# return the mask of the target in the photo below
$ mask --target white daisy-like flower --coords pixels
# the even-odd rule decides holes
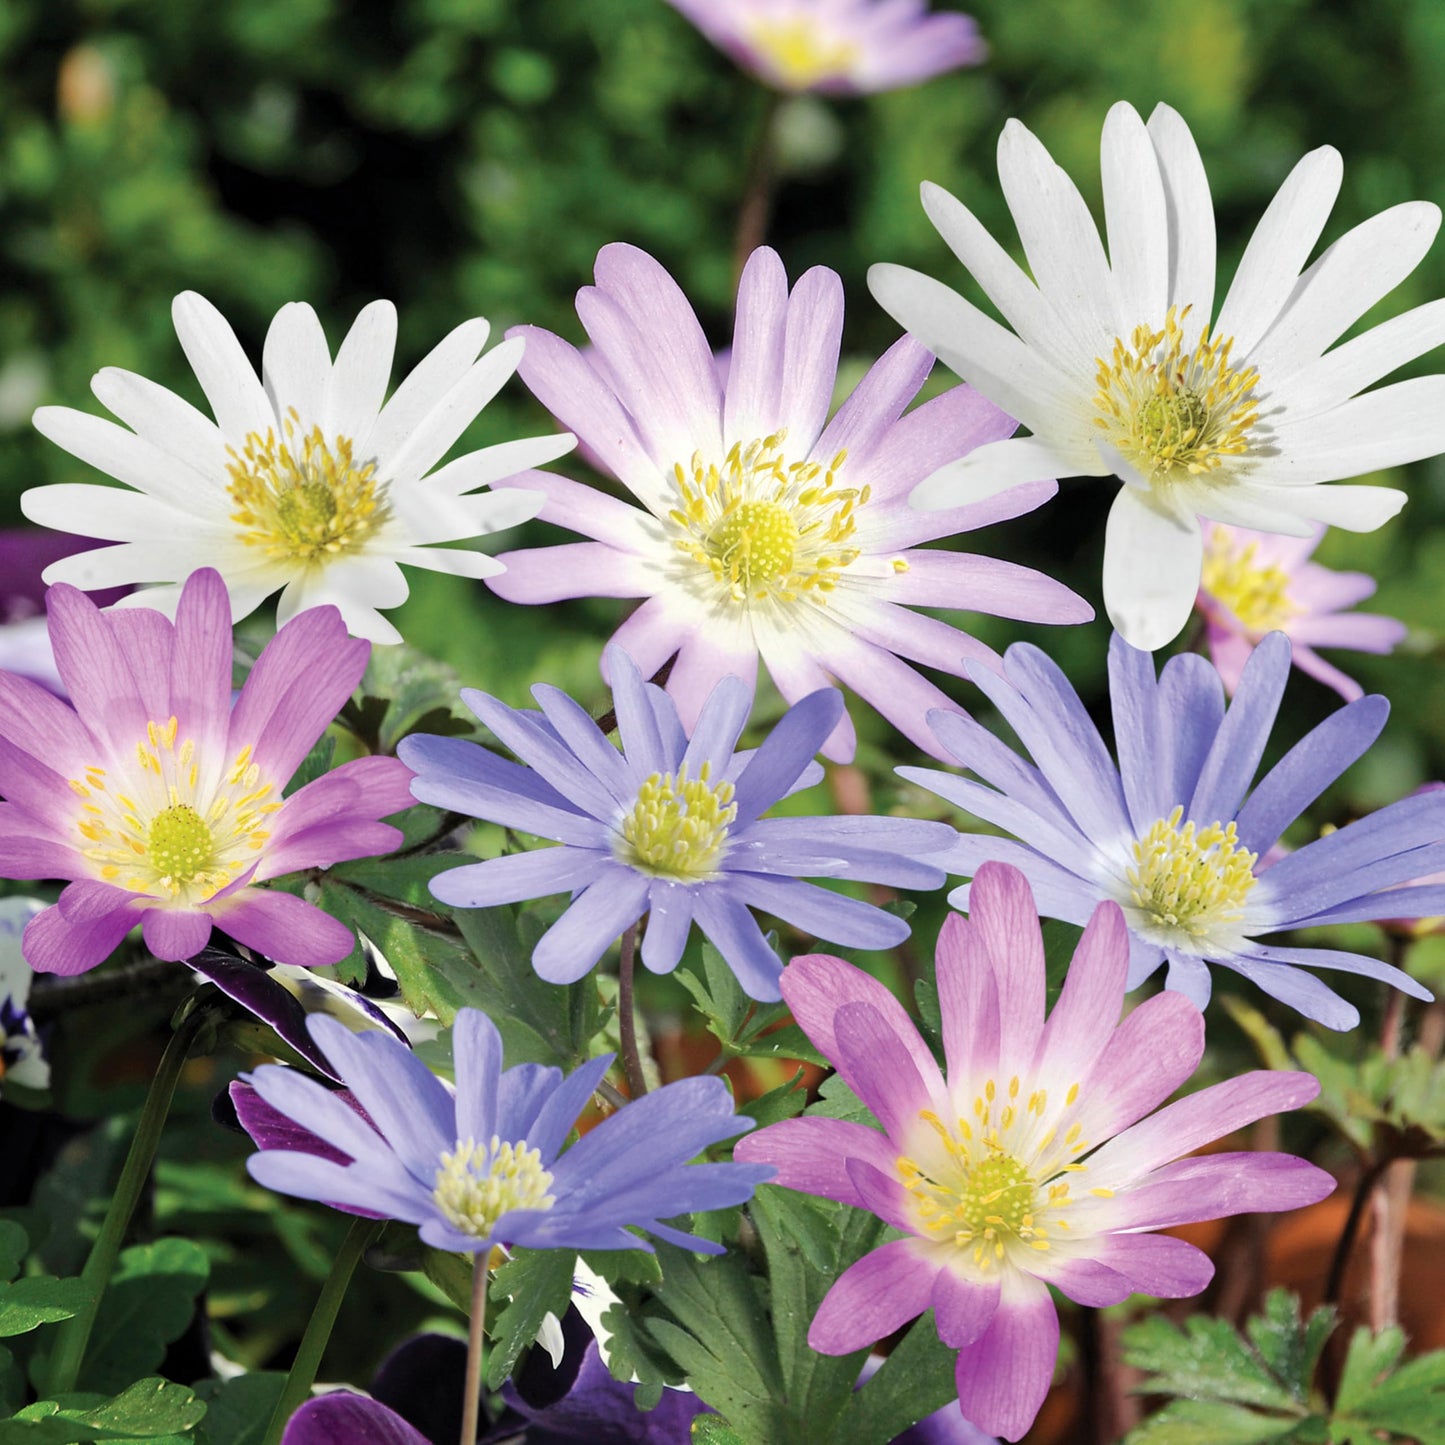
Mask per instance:
[[[1200,154],[1182,117],[1161,104],[1146,126],[1131,105],[1114,105],[1102,132],[1102,175],[1108,254],[1080,192],[1027,128],[1011,120],[999,140],[999,175],[1033,278],[1016,265],[967,208],[937,186],[924,185],[923,202],[932,222],[1005,319],[1005,327],[931,277],[892,264],[872,267],[869,285],[884,308],[978,390],[1023,422],[1032,434],[983,446],[925,479],[912,496],[917,507],[953,507],[1041,477],[1114,475],[1122,481],[1106,526],[1103,592],[1111,622],[1134,645],[1152,650],[1176,637],[1190,614],[1202,570],[1201,517],[1265,532],[1307,537],[1319,521],[1357,531],[1374,530],[1400,510],[1405,494],[1382,486],[1319,486],[1445,451],[1445,376],[1420,377],[1358,394],[1403,364],[1445,341],[1445,302],[1433,301],[1328,349],[1420,263],[1440,226],[1440,208],[1425,202],[1400,203],[1347,232],[1305,270],[1341,186],[1342,159],[1331,146],[1312,151],[1295,166],[1255,229],[1222,306],[1214,311],[1216,255],[1213,208]]]
[[[509,339],[482,356],[490,324],[478,317],[459,325],[431,351],[387,400],[396,331],[396,308],[382,300],[363,308],[333,359],[313,308],[296,302],[282,307],[269,326],[259,378],[228,323],[210,302],[188,291],[172,304],[177,334],[216,420],[139,374],[105,367],[91,381],[94,394],[124,425],[66,407],[42,407],[33,420],[45,437],[134,490],[87,484],[51,484],[24,493],[21,508],[33,522],[121,544],[65,558],[46,569],[43,579],[91,589],[150,583],[116,605],[154,607],[173,614],[182,583],[197,567],[214,567],[227,583],[233,620],[242,619],[279,588],[278,624],[317,604],[335,604],[353,635],[388,644],[401,636],[377,611],[403,603],[410,589],[398,563],[479,579],[502,571],[501,563],[477,551],[430,545],[474,538],[529,520],[545,500],[517,474],[555,459],[574,445],[569,435],[524,438],[470,452],[432,471],[515,370],[523,342]],[[478,495],[478,489],[514,476],[521,486]]]

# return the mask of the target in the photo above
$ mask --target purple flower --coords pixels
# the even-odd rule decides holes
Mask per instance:
[[[1256,1151],[1180,1158],[1267,1114],[1308,1103],[1320,1088],[1310,1074],[1258,1071],[1203,1089],[1145,1118],[1193,1074],[1203,1053],[1204,1029],[1201,1013],[1179,993],[1156,994],[1118,1023],[1126,985],[1129,939],[1119,907],[1107,901],[1094,911],[1050,1018],[1045,1019],[1045,961],[1037,914],[1024,876],[1006,865],[988,864],[976,877],[970,919],[949,918],[940,936],[936,961],[947,1075],[894,997],[873,978],[835,957],[796,958],[784,979],[784,994],[801,1026],[881,1123],[884,1133],[861,1124],[807,1115],[765,1128],[739,1144],[736,1156],[778,1165],[778,1184],[870,1210],[905,1235],[863,1257],[833,1284],[813,1321],[808,1342],[824,1354],[844,1354],[869,1345],[932,1307],[943,1343],[960,1349],[956,1375],[961,1413],[983,1430],[1016,1441],[1032,1423],[1050,1384],[1060,1335],[1050,1284],[1083,1305],[1108,1307],[1138,1292],[1173,1298],[1198,1294],[1214,1272],[1208,1257],[1181,1239],[1146,1232],[1241,1212],[1287,1210],[1315,1202],[1335,1187],[1329,1174],[1289,1155]]]
[[[294,895],[254,886],[289,872],[388,851],[400,841],[399,831],[377,820],[409,806],[409,771],[394,758],[365,758],[345,764],[282,800],[285,784],[362,676],[370,645],[349,640],[335,608],[316,608],[285,626],[261,654],[233,708],[231,696],[231,631],[227,593],[218,575],[208,569],[193,574],[181,594],[175,623],[147,607],[101,613],[81,591],[58,584],[49,593],[50,636],[72,708],[26,678],[0,674],[0,877],[71,880],[58,902],[31,921],[24,934],[24,954],[37,971],[75,975],[99,964],[138,922],[150,951],[162,959],[188,959],[206,946],[213,925],[269,957],[307,967],[336,963],[355,946],[346,927]]]
[[[488,584],[507,600],[537,604],[586,595],[646,599],[613,636],[649,677],[676,653],[667,686],[687,730],[722,676],[754,679],[760,656],[784,698],[793,703],[835,678],[872,705],[922,749],[940,755],[924,718],[931,708],[960,709],[902,658],[960,676],[967,658],[999,665],[992,648],[913,607],[955,608],[1053,624],[1088,621],[1093,610],[1070,590],[1033,570],[997,559],[916,545],[1026,513],[1052,497],[1057,483],[1037,480],[933,515],[910,509],[907,494],[929,472],[1015,430],[1015,422],[963,385],[902,415],[933,367],[933,356],[907,337],[888,350],[829,422],[843,320],[842,286],[836,273],[815,267],[790,291],[779,256],[765,247],[753,253],[740,280],[733,346],[725,385],[691,305],[665,269],[631,245],[609,245],[596,258],[596,286],[578,292],[577,313],[595,345],[590,359],[552,333],[529,327],[520,375],[539,398],[642,506],[555,475],[532,474],[526,482],[546,495],[541,517],[596,540],[504,554],[507,571]],[[852,723],[842,714],[822,751],[844,762],[856,751]]]
[[[1209,652],[1231,696],[1237,688],[1245,663],[1258,643],[1270,630],[1281,630],[1292,640],[1294,665],[1352,701],[1364,694],[1360,685],[1317,655],[1314,646],[1344,647],[1372,653],[1390,653],[1405,635],[1405,624],[1391,617],[1342,611],[1373,594],[1377,583],[1365,573],[1338,573],[1309,560],[1327,528],[1316,523],[1310,536],[1300,538],[1254,531],[1218,523],[1205,523],[1203,571],[1196,606],[1206,620]]]
[[[349,1391],[337,1391],[307,1400],[290,1417],[282,1437],[282,1445],[368,1445],[434,1445],[402,1417],[378,1401]]]
[[[640,955],[647,968],[662,974],[676,967],[694,920],[722,954],[751,998],[776,1001],[782,964],[749,911],[756,907],[845,947],[890,948],[908,935],[908,925],[894,915],[802,880],[809,875],[932,889],[945,875],[923,856],[944,851],[956,835],[944,825],[885,817],[761,817],[768,806],[819,776],[812,757],[843,712],[840,694],[823,688],[794,705],[755,752],[734,751],[752,706],[752,688],[733,676],[716,684],[688,740],[671,697],[642,679],[630,658],[614,645],[608,652],[622,751],[610,744],[587,712],[557,688],[533,688],[541,713],[514,711],[486,693],[463,691],[464,702],[528,766],[522,767],[461,739],[419,735],[405,739],[398,750],[417,774],[411,790],[421,800],[558,841],[562,845],[471,864],[441,874],[430,883],[436,898],[457,907],[488,907],[570,890],[576,896],[565,914],[537,943],[532,962],[542,978],[564,984],[585,976],[613,940],[646,913],[649,920]]]
[[[1131,934],[1130,989],[1168,960],[1167,988],[1181,990],[1202,1009],[1210,996],[1210,962],[1232,969],[1307,1016],[1337,1030],[1356,1026],[1359,1012],[1298,964],[1366,975],[1428,1000],[1430,993],[1400,970],[1371,957],[1340,950],[1267,945],[1259,937],[1286,929],[1445,911],[1445,887],[1395,888],[1445,866],[1445,795],[1429,794],[1403,800],[1282,856],[1269,853],[1285,828],[1371,745],[1385,724],[1389,703],[1375,695],[1347,704],[1305,737],[1250,791],[1290,672],[1290,642],[1275,632],[1254,648],[1227,713],[1220,677],[1205,659],[1191,653],[1171,658],[1156,681],[1152,659],[1115,635],[1109,657],[1117,767],[1063,672],[1036,648],[1022,644],[1009,648],[1002,677],[978,669],[975,677],[1038,765],[1032,768],[972,720],[937,713],[932,720],[948,751],[985,784],[928,770],[903,768],[902,774],[1021,841],[963,834],[947,866],[968,876],[990,858],[1022,868],[1045,915],[1082,924],[1103,898],[1120,903]],[[969,906],[966,886],[949,895],[956,907]]]
[[[337,1071],[367,1118],[316,1081],[288,1067],[262,1066],[248,1077],[261,1099],[335,1152],[324,1158],[306,1144],[292,1150],[264,1149],[247,1160],[251,1177],[272,1190],[415,1224],[424,1242],[448,1251],[485,1254],[495,1244],[574,1249],[652,1248],[628,1230],[637,1226],[693,1251],[718,1253],[723,1248],[662,1223],[660,1219],[741,1203],[773,1172],[764,1166],[727,1163],[688,1164],[702,1151],[751,1127],[751,1120],[735,1115],[727,1086],[716,1078],[693,1078],[666,1085],[612,1114],[569,1149],[562,1146],[612,1060],[611,1054],[590,1060],[564,1079],[560,1070],[529,1063],[503,1071],[501,1038],[487,1015],[464,1008],[454,1023],[455,1096],[404,1044],[378,1030],[356,1035],[326,1015],[309,1018],[311,1035]]]
[[[927,14],[922,0],[754,0],[668,0],[710,40],[744,68],[775,89],[852,95],[904,88],[961,66],[980,64],[988,51],[972,18],[961,14]]]

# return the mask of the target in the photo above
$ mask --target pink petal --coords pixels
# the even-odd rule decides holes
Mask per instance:
[[[50,907],[35,915],[26,926],[22,940],[22,955],[36,972],[72,975],[87,971],[104,961],[139,920],[137,913],[130,909],[119,909],[107,916],[81,923],[67,923],[57,907]]]
[[[956,1087],[961,1081],[997,1075],[1000,1030],[997,986],[985,943],[978,929],[957,914],[950,914],[942,926],[937,943],[936,971],[947,1072]]]
[[[543,604],[580,597],[611,597],[632,598],[651,595],[656,589],[657,579],[649,576],[637,555],[594,542],[565,544],[503,553],[497,558],[507,570],[486,579],[489,588],[507,601],[530,605]]]
[[[195,741],[199,750],[224,748],[231,708],[232,628],[228,590],[217,572],[208,568],[195,571],[183,587],[176,613],[170,682],[171,708],[178,718],[180,735]]]
[[[936,1276],[931,1298],[940,1338],[949,1348],[959,1348],[975,1343],[989,1326],[999,1305],[1001,1294],[1000,1278],[996,1275],[981,1282],[945,1267]]]
[[[733,1150],[735,1159],[773,1164],[778,1170],[776,1185],[862,1207],[862,1200],[847,1171],[848,1159],[866,1161],[885,1175],[894,1168],[898,1152],[884,1134],[864,1125],[842,1120],[809,1116],[785,1120],[744,1136]]]
[[[724,442],[744,442],[773,434],[780,424],[779,402],[783,364],[784,335],[788,308],[788,285],[786,271],[775,250],[760,246],[748,259],[738,285],[733,342],[724,409]]]
[[[158,958],[181,961],[191,958],[202,951],[208,943],[211,935],[212,921],[208,913],[175,910],[163,908],[152,908],[144,911],[141,916],[143,934],[146,947]]]
[[[915,1318],[928,1308],[940,1266],[915,1240],[897,1240],[876,1249],[849,1267],[829,1289],[809,1329],[808,1344],[822,1354],[841,1355],[869,1346]]]
[[[120,745],[129,751],[144,732],[148,718],[122,648],[114,632],[87,596],[64,583],[51,587],[47,597],[51,641],[58,670],[79,716],[93,720],[100,735],[120,740]]]
[[[274,889],[247,888],[218,904],[213,901],[209,908],[216,925],[231,937],[273,960],[302,967],[319,967],[337,964],[351,952],[357,942],[345,925],[297,897]]]
[[[1000,1076],[1010,1076],[1026,1072],[1037,1051],[1044,1026],[1045,996],[1045,963],[1040,925],[1031,890],[1022,872],[1006,864],[986,863],[978,871],[971,884],[969,917],[990,959],[998,990],[1000,1027]]]
[[[779,415],[789,431],[788,445],[801,453],[810,449],[823,430],[835,386],[843,322],[843,293],[841,280],[834,271],[815,266],[802,276],[790,295],[786,325]]]
[[[943,1095],[936,1064],[925,1072],[916,1065],[913,1055],[921,1043],[911,1022],[907,1028],[907,1042],[893,1023],[869,1003],[846,1002],[832,1015],[837,1053],[833,1060],[847,1083],[876,1116],[892,1139],[906,1141],[915,1130],[920,1112],[933,1108]]]
[[[1059,1331],[1058,1316],[1046,1286],[1030,1276],[1012,1271],[1006,1282],[1003,1296],[989,1328],[976,1343],[960,1351],[955,1376],[962,1415],[987,1433],[1017,1442],[1031,1426],[1049,1389],[1058,1353]]]
[[[1092,606],[1066,586],[1033,569],[987,556],[936,549],[911,549],[905,557],[909,569],[897,575],[888,586],[889,600],[902,605],[961,609],[1021,620],[1058,624],[1090,622],[1095,614]]]

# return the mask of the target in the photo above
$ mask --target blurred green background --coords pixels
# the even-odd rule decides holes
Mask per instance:
[[[28,416],[42,402],[94,408],[87,380],[102,364],[129,367],[201,400],[169,325],[170,297],[195,287],[220,305],[255,356],[272,313],[287,300],[308,299],[320,310],[334,345],[365,301],[386,295],[401,308],[398,374],[463,317],[542,324],[580,340],[571,302],[601,244],[621,238],[648,248],[678,276],[720,346],[730,328],[733,238],[745,167],[769,97],[659,0],[0,0],[0,522],[14,522],[25,486],[95,476],[31,430]],[[1013,244],[992,155],[1004,119],[1022,117],[1097,203],[1099,129],[1110,102],[1173,103],[1195,129],[1215,191],[1227,275],[1256,217],[1303,150],[1332,142],[1346,154],[1345,189],[1325,240],[1397,200],[1445,197],[1445,8],[1435,0],[1194,0],[1188,7],[1142,0],[979,0],[970,4],[993,50],[987,65],[872,100],[789,100],[776,119],[783,175],[769,235],[794,275],[815,262],[836,267],[848,288],[845,380],[897,335],[864,288],[867,265],[889,258],[968,284],[924,218],[916,189],[928,177],[957,193]],[[1352,776],[1343,808],[1372,807],[1445,770],[1445,675],[1431,666],[1445,563],[1445,468],[1433,461],[1401,479],[1414,498],[1403,517],[1373,537],[1330,536],[1320,558],[1382,577],[1379,605],[1415,629],[1401,656],[1336,659],[1396,704],[1387,739]],[[414,573],[415,598],[397,619],[410,640],[455,664],[467,680],[516,699],[541,675],[600,699],[595,648],[619,616],[618,603],[545,610],[506,607],[472,584]],[[1073,482],[1045,512],[969,540],[1063,576],[1097,604],[1106,492],[1099,483]],[[1097,698],[1104,652],[1102,624],[1034,633]],[[475,424],[473,444],[547,428],[549,421],[517,382]],[[1445,245],[1381,309],[1387,315],[1445,291]],[[1287,738],[1333,706],[1332,695],[1297,674]],[[1000,647],[1029,629],[961,617]],[[904,745],[877,721],[864,731],[896,761]]]

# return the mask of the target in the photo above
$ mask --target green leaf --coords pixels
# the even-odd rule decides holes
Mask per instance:
[[[796,1060],[830,1068],[830,1061],[821,1054],[798,1025],[790,1023],[753,1036],[751,1020],[744,1032],[745,1041],[736,1049],[740,1057]]]
[[[561,1319],[571,1300],[576,1253],[565,1249],[533,1250],[519,1248],[494,1274],[489,1295],[493,1301],[510,1300],[497,1316],[491,1330],[492,1348],[488,1359],[487,1388],[499,1389],[524,1349],[533,1343],[547,1312]]]
[[[824,1080],[819,1088],[819,1101],[805,1109],[806,1115],[840,1119],[860,1123],[881,1131],[881,1127],[867,1107],[846,1084],[840,1075],[834,1074]]]
[[[751,1001],[741,988],[733,971],[711,944],[704,942],[701,947],[702,972],[700,976],[690,965],[679,969],[675,975],[696,1001],[709,1030],[725,1045],[731,1045],[736,1038],[751,1007]]]
[[[11,1422],[0,1424],[0,1445],[25,1442],[79,1442],[125,1440],[160,1440],[190,1429],[204,1417],[207,1408],[189,1388],[154,1377],[136,1381],[112,1398],[100,1393],[77,1393],[35,1403],[18,1412]],[[23,1422],[37,1422],[39,1429],[16,1428]]]
[[[427,1278],[440,1289],[465,1316],[470,1311],[473,1270],[471,1257],[426,1247],[422,1255],[422,1267]]]
[[[24,1334],[42,1325],[70,1318],[81,1311],[93,1295],[79,1278],[58,1278],[51,1276],[31,1276],[0,1286],[0,1338]]]
[[[917,1422],[957,1399],[955,1368],[957,1351],[946,1347],[938,1337],[935,1320],[931,1311],[925,1313],[896,1345],[876,1375],[850,1398],[839,1421],[837,1438],[862,1445],[885,1445]]]
[[[1126,1445],[1265,1445],[1268,1441],[1282,1445],[1305,1445],[1310,1439],[1323,1440],[1323,1436],[1300,1433],[1310,1422],[1304,1424],[1296,1417],[1262,1414],[1243,1406],[1214,1400],[1174,1400],[1131,1431],[1126,1438]],[[1322,1428],[1321,1422],[1314,1422],[1317,1428]]]
[[[342,880],[373,895],[407,903],[418,909],[440,914],[446,911],[432,894],[429,885],[433,878],[453,868],[478,861],[472,855],[454,851],[440,851],[404,857],[370,858],[339,864],[328,870],[328,877]]]
[[[1397,1326],[1373,1336],[1363,1326],[1354,1333],[1342,1374],[1330,1435],[1337,1445],[1361,1445],[1378,1440],[1380,1430],[1425,1445],[1445,1445],[1445,1351],[1433,1351],[1394,1369],[1404,1349],[1404,1334]]]
[[[288,798],[302,787],[320,777],[330,770],[335,753],[336,737],[329,731],[322,735],[312,747],[283,790],[283,796]]]
[[[700,1415],[695,1418],[692,1424],[690,1438],[694,1445],[744,1445],[744,1441],[720,1415]]]
[[[755,1120],[760,1127],[794,1117],[801,1113],[807,1101],[807,1092],[801,1086],[804,1071],[800,1069],[792,1079],[741,1105],[737,1111]]]
[[[102,1299],[81,1374],[81,1381],[87,1388],[110,1394],[121,1390],[132,1381],[155,1370],[164,1359],[166,1346],[184,1332],[194,1315],[195,1301],[210,1276],[207,1254],[190,1239],[164,1238],[150,1244],[133,1246],[123,1251],[106,1293]]]
[[[196,1432],[196,1445],[262,1445],[269,1419],[280,1397],[286,1378],[284,1372],[250,1372],[226,1381],[205,1380],[196,1387],[197,1397],[207,1405],[207,1412]]]
[[[1276,1378],[1288,1388],[1296,1401],[1302,1404],[1307,1400],[1310,1382],[1318,1354],[1334,1325],[1334,1310],[1317,1311],[1310,1321],[1313,1326],[1318,1316],[1322,1324],[1315,1328],[1313,1341],[1307,1338],[1300,1319],[1298,1298],[1283,1289],[1274,1289],[1266,1297],[1264,1314],[1250,1318],[1247,1324],[1247,1333],[1264,1363]],[[1314,1355],[1309,1352],[1313,1342],[1317,1342]]]
[[[1041,925],[1045,956],[1046,974],[1046,1005],[1051,1006],[1062,990],[1065,977],[1083,933],[1082,927],[1057,920],[1047,920]]]
[[[588,1267],[614,1287],[626,1284],[639,1284],[654,1286],[661,1282],[662,1274],[655,1253],[638,1249],[634,1250],[580,1250],[580,1256]]]
[[[15,1279],[26,1258],[29,1245],[28,1237],[22,1226],[12,1220],[0,1219],[0,1284]]]

